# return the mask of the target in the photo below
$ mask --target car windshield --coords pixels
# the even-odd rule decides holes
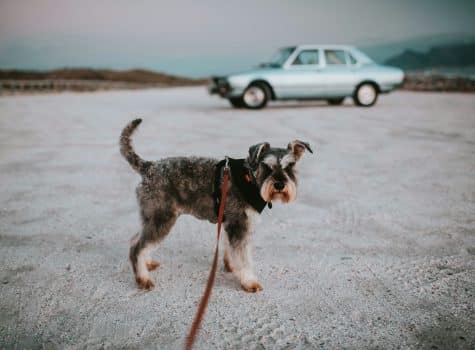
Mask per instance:
[[[287,47],[279,50],[275,53],[269,61],[269,62],[265,63],[265,66],[276,67],[280,67],[286,62],[290,55],[294,52],[295,48],[296,47]]]

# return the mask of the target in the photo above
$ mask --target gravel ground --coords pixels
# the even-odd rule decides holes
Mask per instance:
[[[215,239],[215,225],[183,216],[154,255],[163,265],[152,274],[157,287],[151,292],[137,291],[127,257],[129,239],[140,228],[134,190],[139,178],[119,155],[118,136],[125,123],[139,115],[145,120],[134,138],[137,151],[147,160],[176,155],[245,156],[249,145],[265,140],[282,147],[297,137],[311,142],[317,155],[306,155],[299,165],[300,177],[299,199],[291,205],[276,205],[262,214],[254,239],[255,268],[265,291],[248,295],[221,266],[196,349],[205,349],[407,349],[475,348],[475,255],[475,95],[397,92],[380,98],[378,105],[368,109],[354,107],[350,102],[337,108],[321,103],[279,103],[263,111],[231,110],[224,101],[208,97],[203,88],[177,88],[152,90],[0,97],[0,348],[69,349],[135,348],[180,349],[208,276]]]

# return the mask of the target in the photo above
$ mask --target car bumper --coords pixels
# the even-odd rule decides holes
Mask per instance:
[[[380,86],[380,92],[383,93],[388,93],[392,91],[400,88],[404,85],[404,81],[401,81],[401,82],[389,84],[385,84]]]
[[[211,94],[217,94],[223,97],[227,97],[233,90],[226,78],[222,77],[213,77],[209,80],[208,87],[208,92]]]
[[[228,80],[224,77],[212,77],[209,81],[207,88],[210,94],[216,94],[224,98],[230,98],[243,96],[242,95],[245,89],[244,87],[234,86],[230,84]]]
[[[399,69],[395,69],[394,68],[395,72],[390,78],[382,79],[382,81],[380,84],[380,89],[382,93],[387,93],[404,86],[405,76],[403,71]]]

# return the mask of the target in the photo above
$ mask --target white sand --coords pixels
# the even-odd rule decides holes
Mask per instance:
[[[317,154],[305,157],[300,164],[300,195],[296,203],[264,211],[256,230],[254,251],[256,271],[265,289],[259,294],[245,294],[231,276],[220,269],[197,347],[201,349],[414,348],[474,348],[475,231],[475,95],[398,92],[381,98],[376,108],[355,108],[350,101],[342,107],[330,107],[323,103],[280,103],[263,111],[231,110],[226,102],[208,96],[202,87],[152,90],[0,97],[0,348],[138,348],[180,349],[208,276],[215,238],[215,226],[189,217],[182,217],[155,255],[163,266],[152,274],[157,289],[148,293],[137,291],[127,257],[129,238],[140,228],[133,189],[140,179],[119,155],[118,136],[126,122],[139,115],[145,120],[135,138],[136,149],[147,160],[174,155],[245,156],[249,145],[265,140],[282,147],[295,137],[311,142]]]

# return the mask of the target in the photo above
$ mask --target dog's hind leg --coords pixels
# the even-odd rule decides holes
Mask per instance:
[[[142,232],[132,243],[130,250],[130,258],[137,283],[139,288],[148,290],[152,289],[154,285],[150,278],[149,272],[159,266],[158,263],[151,260],[150,256],[150,252],[170,231],[176,221],[177,217],[174,213],[157,211],[149,218],[147,217],[143,217],[144,225]]]
[[[141,233],[134,238],[130,247],[129,256],[132,266],[136,281],[140,289],[152,289],[154,285],[150,278],[150,276],[146,265],[146,261],[149,256],[149,252],[151,248],[152,243],[148,242],[144,237],[145,235]]]

